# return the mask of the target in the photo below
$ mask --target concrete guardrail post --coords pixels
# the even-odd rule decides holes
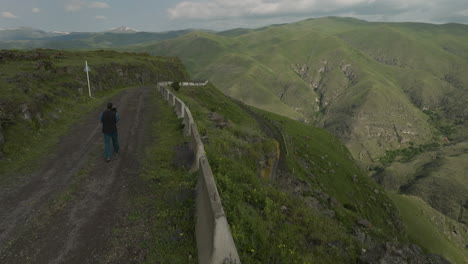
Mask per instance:
[[[175,101],[176,111],[178,118],[183,118],[184,116],[184,112],[185,104],[178,98],[177,97]]]
[[[188,137],[189,136],[191,136],[192,123],[194,122],[193,119],[192,115],[188,107],[184,107],[184,118],[183,122],[184,126],[184,135]]]
[[[201,156],[205,154],[204,146],[202,141],[197,127],[195,123],[193,121],[191,124],[191,132],[192,138],[193,150],[195,157],[194,162],[190,171],[193,172],[197,171],[199,168],[199,162],[198,162]]]

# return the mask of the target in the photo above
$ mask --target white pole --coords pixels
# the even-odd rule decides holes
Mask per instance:
[[[86,60],[85,62],[85,66],[87,77],[88,87],[89,93],[89,97],[93,98],[91,94],[90,84],[89,77],[89,70],[88,65]]]

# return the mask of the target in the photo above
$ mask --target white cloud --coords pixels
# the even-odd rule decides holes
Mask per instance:
[[[10,12],[6,11],[2,12],[1,13],[1,17],[4,18],[12,19],[17,18],[17,16]]]
[[[174,19],[182,18],[195,19],[206,19],[218,17],[230,17],[253,16],[266,16],[286,14],[303,14],[309,12],[327,12],[336,9],[349,7],[355,5],[372,3],[376,0],[330,0],[326,1],[312,0],[239,0],[235,1],[229,0],[210,0],[202,2],[197,2],[187,1],[179,3],[175,7],[168,10],[169,16]]]
[[[467,9],[465,10],[463,10],[456,13],[461,16],[468,17],[468,9]]]
[[[97,9],[110,8],[110,6],[108,3],[95,1],[92,2],[80,0],[71,0],[73,1],[69,1],[65,6],[65,10],[71,12],[78,11],[84,8],[90,8]]]
[[[107,20],[107,17],[105,16],[99,15],[95,17],[96,19],[101,20]]]
[[[91,2],[87,4],[89,8],[108,8],[111,6],[107,3],[103,2]]]
[[[38,13],[42,11],[38,8],[32,8],[32,12],[34,13]]]
[[[86,2],[79,0],[74,0],[66,4],[65,9],[67,11],[68,11],[72,12],[81,10],[81,9],[85,6]]]
[[[337,16],[350,15],[354,17],[367,18],[373,18],[377,21],[422,21],[439,23],[440,22],[447,22],[455,20],[461,21],[459,17],[464,17],[468,20],[466,11],[460,10],[468,10],[468,0],[185,0],[166,10],[171,19],[186,20],[220,20],[246,18],[253,20],[269,20],[270,18],[291,17],[317,17],[334,15]]]

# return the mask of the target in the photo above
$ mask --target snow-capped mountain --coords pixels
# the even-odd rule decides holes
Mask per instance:
[[[54,31],[50,33],[53,33],[51,34],[60,35],[67,35],[71,33],[69,32],[64,32],[58,31]]]
[[[136,33],[141,31],[128,27],[123,26],[119,27],[113,28],[105,32],[118,33]]]

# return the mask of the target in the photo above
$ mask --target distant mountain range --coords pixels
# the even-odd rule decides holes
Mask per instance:
[[[0,41],[24,40],[42,39],[54,37],[68,34],[68,32],[48,32],[38,29],[36,29],[28,27],[19,27],[21,28],[9,29],[0,29]]]
[[[212,32],[212,31],[200,29],[190,29],[162,32],[146,32],[124,26],[120,26],[103,32],[57,32],[59,31],[47,32],[40,29],[36,29],[28,27],[23,27],[12,29],[0,29],[0,49],[25,49],[44,48],[67,49],[88,49],[121,47],[136,44],[169,39],[178,37],[194,31]]]
[[[32,40],[52,38],[54,37],[67,35],[72,34],[88,34],[111,33],[137,33],[141,31],[128,27],[124,26],[120,26],[103,32],[91,32],[87,33],[79,32],[63,32],[57,31],[47,32],[43,30],[29,27],[22,27],[11,29],[0,29],[0,41],[28,40]]]

